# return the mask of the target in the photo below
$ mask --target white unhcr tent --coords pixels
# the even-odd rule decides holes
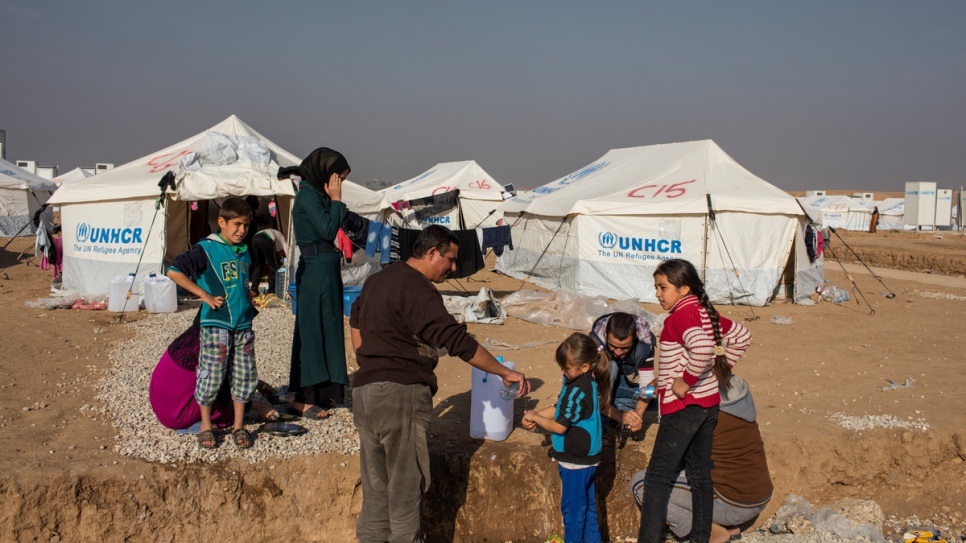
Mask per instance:
[[[5,160],[0,159],[0,236],[9,237],[20,235],[33,235],[37,232],[32,220],[37,211],[46,203],[57,186],[54,182],[31,173]],[[45,210],[45,222],[49,225],[51,221],[51,211]]]
[[[429,224],[441,224],[452,229],[468,229],[493,226],[503,217],[496,209],[503,201],[503,186],[495,180],[474,161],[440,163],[416,177],[380,191],[389,202],[409,201],[447,193],[459,189],[458,206],[446,212],[430,214],[420,222],[412,211],[405,211],[391,218],[394,225],[417,229]]]
[[[289,180],[277,180],[278,168],[300,164],[301,160],[264,137],[234,115],[210,129],[166,148],[93,177],[64,185],[54,193],[49,203],[61,206],[64,252],[64,288],[85,294],[100,295],[107,293],[110,279],[137,271],[139,280],[151,273],[158,273],[206,232],[217,206],[207,204],[231,196],[253,195],[276,202],[278,228],[288,235],[291,207],[297,187]],[[346,202],[353,208],[349,194],[363,196],[365,204],[377,212],[379,197],[367,189],[357,186],[346,191]],[[168,171],[175,175],[175,185],[164,190],[164,206],[157,207],[161,193],[159,182]]]
[[[857,199],[842,195],[826,195],[807,197],[798,199],[802,206],[808,212],[811,217],[816,218],[820,217],[822,226],[840,229],[858,231],[868,231],[871,220],[871,207]]]
[[[497,269],[514,277],[527,279],[546,288],[619,299],[634,298],[646,302],[656,302],[652,273],[661,260],[680,257],[694,263],[702,275],[709,296],[713,302],[763,306],[780,293],[798,300],[809,296],[823,281],[822,259],[810,263],[804,243],[805,217],[794,198],[744,169],[711,140],[611,150],[595,162],[567,176],[507,201],[501,210],[512,229],[514,249],[497,258]]]
[[[879,202],[875,202],[873,205],[878,208],[879,213],[878,228],[884,230],[915,230],[916,226],[911,226],[905,225],[903,221],[904,213],[904,198],[887,198]]]

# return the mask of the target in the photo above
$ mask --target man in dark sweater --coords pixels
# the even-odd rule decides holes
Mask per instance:
[[[433,225],[420,232],[408,261],[393,264],[367,279],[359,298],[352,305],[350,320],[351,339],[359,367],[352,377],[352,395],[354,420],[360,439],[360,456],[363,503],[356,530],[359,542],[422,542],[420,527],[420,500],[430,483],[427,437],[432,411],[432,397],[438,387],[434,372],[439,356],[436,349],[446,348],[447,352],[486,372],[498,375],[507,386],[519,382],[519,397],[528,394],[530,386],[524,375],[499,364],[447,311],[439,292],[433,283],[441,283],[455,269],[458,249],[458,239],[445,227]]]

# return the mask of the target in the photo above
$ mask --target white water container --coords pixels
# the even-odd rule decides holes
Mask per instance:
[[[502,399],[500,392],[503,387],[502,379],[497,375],[487,373],[474,367],[472,373],[470,428],[470,437],[478,439],[482,438],[498,441],[506,440],[513,428],[513,411],[514,403],[512,399],[506,400]],[[515,362],[503,362],[503,357],[496,357],[498,361],[510,369],[515,369]]]
[[[144,305],[146,310],[150,313],[166,313],[175,312],[177,308],[177,295],[175,282],[166,276],[162,275],[151,274],[144,284]]]
[[[140,303],[140,284],[135,281],[135,274],[131,273],[126,276],[119,276],[110,280],[109,287],[109,297],[108,310],[115,312],[138,312]],[[131,293],[130,299],[127,298],[129,290]]]

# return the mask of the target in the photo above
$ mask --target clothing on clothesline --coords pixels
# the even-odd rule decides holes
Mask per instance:
[[[418,199],[410,200],[409,202],[415,214],[417,222],[421,223],[427,218],[448,212],[458,205],[458,198],[460,191],[458,189],[448,192]]]
[[[367,257],[373,257],[377,251],[380,253],[380,264],[390,264],[390,259],[392,231],[392,227],[388,225],[374,221],[369,221],[368,230],[365,246],[365,253]]]
[[[456,279],[467,277],[472,275],[484,267],[485,265],[479,239],[475,229],[471,230],[454,230],[453,233],[459,240],[459,248],[456,265],[456,270],[448,277]]]
[[[351,261],[353,253],[353,246],[352,242],[342,229],[337,231],[336,238],[336,242],[339,250],[347,261]]]
[[[392,227],[392,243],[396,245],[393,248],[397,256],[397,260],[406,261],[411,256],[413,248],[421,230]]]
[[[458,240],[459,248],[457,256],[456,269],[449,277],[455,279],[467,277],[482,269],[485,265],[478,236],[475,230],[451,230]],[[393,228],[393,243],[398,244],[394,248],[398,247],[398,260],[406,260],[411,256],[413,248],[421,230],[401,228]]]
[[[340,227],[345,234],[352,243],[354,252],[355,249],[365,249],[370,220],[363,217],[354,212],[347,210]]]
[[[509,224],[500,226],[477,229],[481,234],[481,250],[485,253],[488,248],[492,248],[494,253],[499,257],[503,254],[504,247],[508,246],[510,250],[514,249],[512,242],[511,230]]]

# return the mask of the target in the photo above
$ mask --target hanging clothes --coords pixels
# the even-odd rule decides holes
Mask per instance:
[[[417,222],[422,223],[428,218],[449,212],[458,205],[459,188],[448,192],[418,199],[408,201],[415,214]]]
[[[511,230],[509,225],[501,225],[503,226],[490,227],[478,229],[482,233],[481,238],[481,248],[484,253],[488,248],[492,248],[494,253],[498,256],[503,255],[504,247],[508,246],[510,250],[514,249],[512,242]]]
[[[480,243],[475,229],[471,230],[451,230],[458,240],[459,246],[456,265],[456,270],[448,277],[456,279],[470,276],[485,266]],[[421,231],[419,230],[393,227],[393,250],[398,252],[398,260],[406,261],[411,255],[413,247]]]
[[[421,230],[393,227],[392,232],[392,241],[395,245],[394,249],[398,257],[397,260],[405,261],[411,256],[413,248]]]
[[[369,221],[368,230],[365,246],[365,253],[367,257],[373,257],[377,252],[380,253],[380,264],[389,264],[390,260],[392,232],[392,228],[388,225],[374,221]]]
[[[352,245],[352,252],[358,249],[365,249],[370,220],[363,217],[352,211],[347,211],[340,227]]]
[[[342,229],[337,231],[336,238],[336,243],[339,250],[347,261],[351,261],[353,253],[353,246],[352,242]]]
[[[448,277],[456,279],[467,277],[472,275],[484,267],[485,265],[480,242],[475,229],[469,230],[454,230],[452,231],[459,241],[459,248],[456,265],[456,270]]]

